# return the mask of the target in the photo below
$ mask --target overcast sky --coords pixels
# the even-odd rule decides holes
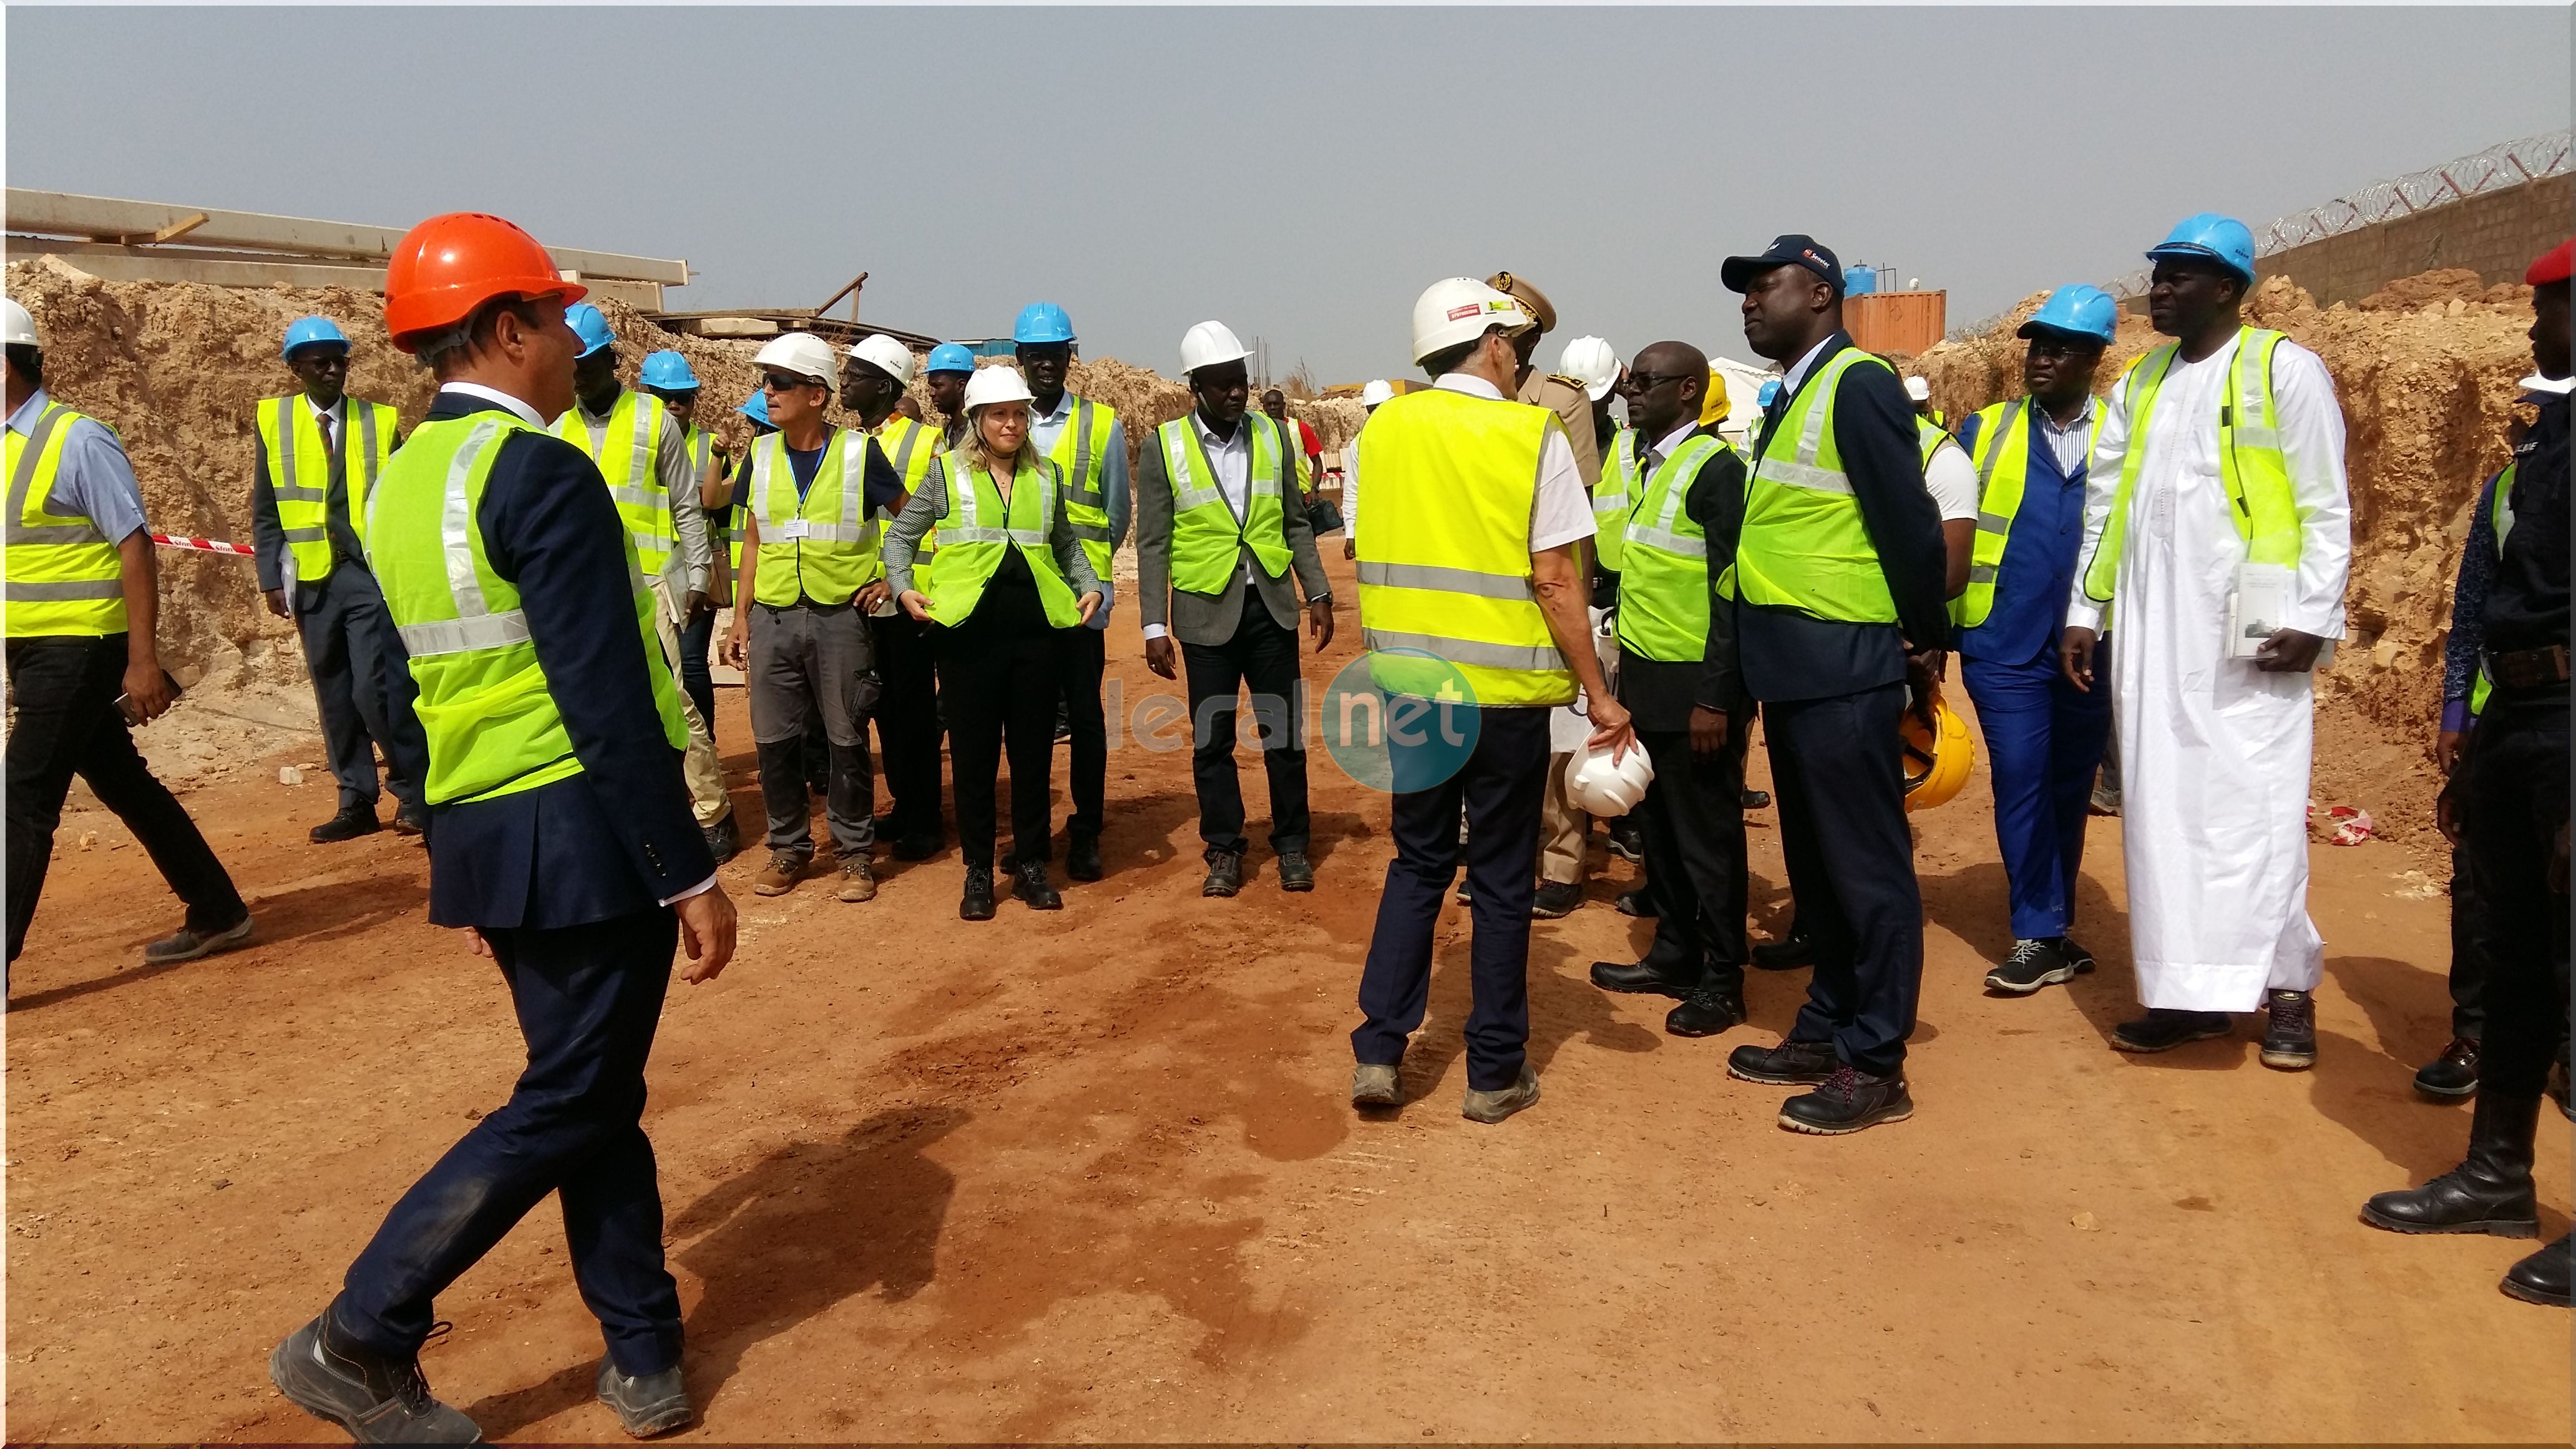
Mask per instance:
[[[2390,176],[2570,122],[2570,10],[2464,9],[863,9],[67,9],[12,5],[5,16],[9,185],[401,226],[443,209],[495,210],[555,244],[687,259],[702,279],[669,295],[674,309],[813,304],[867,269],[863,318],[946,337],[998,336],[1032,299],[1066,305],[1088,351],[1175,371],[1180,333],[1206,316],[1267,340],[1276,373],[1303,359],[1324,383],[1406,371],[1410,299],[1438,277],[1514,268],[1551,293],[1565,336],[1601,333],[1625,356],[1663,336],[1746,357],[1733,298],[1716,285],[1715,259],[1793,229],[1948,293],[1952,325],[1997,311],[2035,289],[2126,272],[2179,216],[2207,208],[2256,223]]]

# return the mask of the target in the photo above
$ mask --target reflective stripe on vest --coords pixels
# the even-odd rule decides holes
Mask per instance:
[[[866,460],[875,443],[864,433],[835,428],[816,467],[813,481],[800,498],[782,432],[769,434],[753,444],[749,505],[759,524],[759,554],[754,586],[756,602],[775,607],[793,606],[802,598],[825,606],[846,603],[865,585],[883,576],[879,520],[863,516]],[[802,523],[803,537],[789,536],[790,521]]]
[[[127,632],[120,552],[88,517],[54,515],[46,511],[71,426],[86,416],[50,400],[27,437],[8,429],[5,457],[8,478],[5,583],[6,634],[10,637],[82,636],[101,637]]]
[[[1053,520],[1060,504],[1059,466],[1047,458],[1015,470],[1010,499],[1004,500],[989,474],[970,466],[962,450],[940,458],[946,503],[938,527],[943,545],[931,561],[927,596],[933,621],[951,626],[965,622],[974,612],[1007,547],[1019,549],[1032,572],[1046,617],[1055,628],[1080,625],[1079,605],[1051,549]]]
[[[1626,523],[1639,488],[1637,475],[1639,438],[1634,428],[1622,428],[1617,432],[1603,462],[1600,480],[1592,491],[1592,507],[1596,528],[1594,548],[1601,567],[1613,573],[1621,570]]]
[[[1615,635],[1622,649],[1650,660],[1688,662],[1704,658],[1710,619],[1707,544],[1703,528],[1685,507],[1688,491],[1704,466],[1729,448],[1722,440],[1696,433],[1660,465],[1646,482],[1626,524],[1626,563],[1620,582]]]
[[[1223,496],[1190,414],[1159,426],[1156,438],[1175,500],[1170,548],[1172,588],[1210,596],[1222,594],[1239,572],[1240,551],[1249,547],[1261,572],[1272,578],[1283,577],[1290,565],[1283,498],[1295,485],[1296,454],[1286,446],[1283,427],[1263,414],[1247,414],[1237,425],[1250,430],[1245,517],[1239,522]]]
[[[1943,443],[1953,441],[1949,433],[1934,421],[1917,414],[1916,421],[1921,465],[1928,468],[1933,457]]]
[[[335,560],[327,535],[330,453],[324,448],[319,423],[301,393],[262,400],[255,410],[255,424],[264,450],[267,476],[284,540],[293,558],[296,580],[316,584],[329,576]],[[335,432],[346,463],[356,465],[346,480],[346,505],[351,529],[362,541],[369,494],[392,453],[397,423],[393,407],[344,396],[341,421]],[[348,447],[351,430],[358,435],[354,452]]]
[[[2217,450],[2232,524],[2247,544],[2250,562],[2296,567],[2302,548],[2301,516],[2278,433],[2276,401],[2271,378],[2272,353],[2285,338],[2279,331],[2242,328],[2219,409]],[[2179,349],[2171,343],[2140,358],[2123,378],[2128,416],[2127,441],[2121,474],[2102,534],[2082,576],[2087,597],[2102,604],[2112,602],[2132,494],[2147,449],[2150,422],[2161,385]]]
[[[878,444],[901,479],[907,497],[918,492],[932,465],[937,461],[942,451],[939,430],[895,413],[877,431]],[[926,532],[915,546],[916,561],[925,560],[937,550],[936,527]],[[878,518],[891,521],[892,513],[880,508]]]
[[[1948,605],[1953,622],[1962,627],[1977,627],[1989,618],[2011,527],[2026,496],[2030,455],[2029,434],[2039,423],[2030,397],[2026,395],[1978,411],[1973,460],[1979,476],[1979,508],[1969,578],[1964,591]],[[2108,411],[2108,403],[2096,398],[2088,436],[2088,457]]]
[[[1744,521],[1734,564],[1721,579],[1721,588],[1751,604],[1794,608],[1825,620],[1861,623],[1896,623],[1896,607],[1848,477],[1842,469],[1833,420],[1840,380],[1853,366],[1888,367],[1884,361],[1857,348],[1846,348],[1809,375],[1763,443],[1748,480]]]
[[[2518,461],[2507,465],[2493,480],[2490,517],[2499,562],[2505,543],[2514,525],[2514,515],[2510,505],[2510,497],[2518,471]],[[2472,685],[2469,706],[2472,717],[2480,715],[2493,687],[2481,651]]]
[[[1064,509],[1096,575],[1105,581],[1111,577],[1113,549],[1104,483],[1109,429],[1117,418],[1113,408],[1074,396],[1072,413],[1047,456],[1060,466]]]
[[[606,420],[594,430],[578,403],[557,420],[552,432],[594,458],[635,546],[646,577],[659,577],[678,544],[669,490],[658,476],[658,451],[662,430],[670,421],[666,406],[658,397],[623,389]]]
[[[539,431],[507,412],[481,411],[462,418],[427,421],[392,459],[371,498],[364,537],[367,558],[408,655],[408,667],[420,690],[416,708],[430,756],[424,794],[433,805],[486,799],[531,789],[583,772],[553,697],[516,588],[492,569],[480,528],[478,506],[509,435]],[[635,637],[666,741],[677,751],[689,739],[677,691],[656,637],[653,595],[645,588],[631,541],[624,542],[637,628]]]
[[[1545,438],[1561,425],[1547,408],[1432,389],[1400,395],[1379,407],[1360,436],[1361,470],[1368,479],[1370,528],[1357,540],[1363,646],[1374,651],[1415,650],[1446,660],[1482,706],[1570,704],[1576,687],[1535,599],[1530,558],[1530,522]],[[1382,652],[1370,660],[1372,678],[1384,691],[1448,698],[1451,669]]]

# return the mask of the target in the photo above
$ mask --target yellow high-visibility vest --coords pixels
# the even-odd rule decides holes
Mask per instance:
[[[1718,453],[1732,451],[1721,439],[1697,432],[1660,463],[1646,483],[1624,525],[1626,562],[1619,585],[1616,637],[1622,649],[1651,661],[1686,662],[1704,658],[1710,619],[1708,559],[1704,528],[1688,513],[1685,496],[1702,469]]]
[[[1604,456],[1600,479],[1593,491],[1591,500],[1596,529],[1593,546],[1601,567],[1609,572],[1621,572],[1625,526],[1640,488],[1638,475],[1640,442],[1635,428],[1621,427]]]
[[[578,404],[558,418],[552,432],[594,458],[626,525],[647,578],[659,577],[678,543],[669,490],[657,474],[658,449],[664,427],[671,425],[667,406],[658,397],[626,389],[619,396],[596,440]]]
[[[1813,372],[1764,439],[1764,450],[1751,466],[1741,535],[1733,567],[1721,579],[1721,589],[1752,604],[1795,608],[1820,619],[1858,623],[1897,623],[1897,609],[1841,458],[1833,424],[1837,392],[1843,374],[1855,367],[1888,368],[1884,361],[1857,348],[1846,348]]]
[[[9,483],[4,584],[7,637],[65,636],[104,637],[127,632],[128,620],[118,548],[89,517],[52,515],[47,509],[71,426],[86,416],[49,400],[27,436],[7,430],[5,460]]]
[[[832,431],[809,487],[800,497],[782,433],[771,433],[752,444],[748,506],[759,524],[760,545],[755,582],[756,602],[775,607],[792,606],[802,598],[827,606],[849,602],[862,587],[884,576],[878,519],[864,516],[866,459],[876,443],[866,434],[837,428]]]
[[[1298,456],[1282,425],[1263,414],[1251,413],[1238,424],[1251,431],[1245,518],[1238,522],[1217,485],[1213,468],[1189,415],[1160,425],[1156,434],[1175,502],[1170,546],[1172,587],[1206,596],[1222,594],[1236,572],[1241,549],[1249,548],[1262,572],[1274,579],[1285,574],[1292,561],[1285,531],[1284,494],[1298,487]]]
[[[1949,606],[1953,622],[1961,627],[1977,627],[1990,616],[2010,530],[2025,498],[2030,456],[2027,417],[2037,409],[2034,400],[2025,395],[1979,410],[1975,449],[1970,457],[1979,476],[1979,508],[1968,584]],[[2109,405],[2096,398],[2087,446],[2097,439]]]
[[[932,561],[926,596],[933,621],[953,627],[971,617],[1007,548],[1019,549],[1031,570],[1047,620],[1057,629],[1080,625],[1079,603],[1058,564],[1050,542],[1057,509],[1066,506],[1060,495],[1060,468],[1049,458],[1016,468],[1007,504],[988,473],[970,466],[962,449],[945,455],[941,461],[947,503],[938,524],[944,543]]]
[[[311,408],[301,393],[261,400],[255,411],[255,424],[264,449],[267,477],[283,534],[300,583],[318,583],[329,576],[335,562],[327,535],[327,493],[330,458]],[[398,415],[391,406],[344,396],[342,418],[337,430],[347,470],[345,493],[351,531],[362,540],[368,495],[394,451]]]
[[[1061,430],[1047,456],[1058,465],[1062,480],[1062,500],[1065,511],[1096,575],[1105,581],[1111,577],[1113,549],[1104,480],[1111,427],[1118,416],[1110,406],[1071,396],[1072,415]]]

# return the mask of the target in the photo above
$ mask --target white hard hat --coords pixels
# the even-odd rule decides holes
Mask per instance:
[[[1606,397],[1617,382],[1621,369],[1621,363],[1613,348],[1604,338],[1586,336],[1571,339],[1564,348],[1557,371],[1561,375],[1583,383],[1590,399],[1597,402]]]
[[[1536,326],[1536,321],[1515,298],[1480,281],[1457,276],[1435,283],[1417,298],[1412,315],[1413,359],[1419,364],[1434,355],[1481,337],[1490,328],[1500,324],[1512,335]]]
[[[1016,368],[1005,365],[978,368],[966,386],[962,407],[969,414],[989,404],[1033,401],[1033,395],[1029,390],[1022,375]]]
[[[1590,815],[1607,818],[1624,815],[1641,802],[1653,777],[1653,769],[1643,749],[1633,744],[1614,765],[1607,750],[1596,749],[1587,743],[1573,752],[1565,768],[1564,780],[1569,802]]]
[[[1181,342],[1181,369],[1185,375],[1204,367],[1241,360],[1251,356],[1251,351],[1221,322],[1210,320],[1196,324],[1188,330]]]
[[[1392,399],[1396,395],[1391,385],[1386,379],[1375,379],[1367,383],[1362,390],[1360,400],[1364,407],[1372,409]]]
[[[848,356],[882,369],[900,385],[908,385],[913,374],[916,359],[910,348],[888,335],[880,333],[863,338],[848,349]]]
[[[1928,401],[1930,396],[1928,380],[1918,374],[1904,378],[1904,389],[1909,399],[1916,402]]]
[[[41,346],[32,317],[24,307],[13,299],[0,298],[0,344],[11,345]]]
[[[830,390],[834,387],[838,375],[834,351],[819,337],[807,332],[791,332],[773,339],[760,348],[754,358],[755,366],[813,378]]]

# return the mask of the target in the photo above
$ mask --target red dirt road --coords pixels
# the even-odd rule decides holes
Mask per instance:
[[[2417,1100],[2408,1074],[2446,1038],[2446,909],[2398,847],[2316,848],[2313,910],[2330,944],[2317,1069],[2284,1076],[2254,1063],[2253,1032],[2142,1060],[2104,1044],[2131,1004],[2116,821],[2096,821],[2081,904],[2102,971],[2025,1001],[1986,998],[1977,981],[2006,928],[1984,783],[1919,821],[1928,949],[1910,1122],[1832,1141],[1777,1130],[1779,1092],[1727,1080],[1723,1053],[1787,1024],[1806,977],[1755,972],[1752,1025],[1709,1042],[1664,1037],[1662,1000],[1603,995],[1583,979],[1595,957],[1632,958],[1647,932],[1607,906],[1633,872],[1605,863],[1581,912],[1536,928],[1530,981],[1543,1102],[1499,1128],[1458,1117],[1467,928],[1453,906],[1401,1114],[1364,1122],[1344,1105],[1353,992],[1386,856],[1385,805],[1314,754],[1319,892],[1283,897],[1260,847],[1245,896],[1203,902],[1186,756],[1125,749],[1112,758],[1108,882],[1068,889],[1063,913],[957,922],[957,855],[885,869],[876,903],[842,906],[820,880],[776,901],[748,895],[756,850],[724,872],[742,910],[741,958],[717,984],[673,988],[651,1074],[654,1135],[704,1439],[2567,1439],[2570,1317],[2504,1299],[2493,1282],[2528,1244],[2380,1234],[2355,1221],[2360,1199],[2455,1162],[2468,1111]],[[389,834],[331,849],[301,839],[330,808],[327,776],[288,790],[267,769],[189,797],[260,916],[253,949],[161,972],[131,964],[178,910],[122,827],[95,811],[70,818],[7,1020],[7,1431],[10,1439],[335,1439],[265,1382],[269,1346],[320,1307],[393,1198],[509,1086],[520,1050],[498,975],[424,920],[425,859]],[[568,1275],[558,1220],[543,1208],[440,1301],[456,1331],[423,1358],[434,1386],[499,1438],[619,1440],[589,1388],[600,1342]],[[1761,811],[1754,831],[1756,923],[1786,925],[1775,821]],[[2544,1112],[2543,1233],[2567,1230],[2568,1129]],[[726,690],[718,721],[741,810],[757,814],[740,693]],[[1129,701],[1153,689],[1128,615],[1111,639]],[[1356,651],[1349,607],[1317,682]]]

